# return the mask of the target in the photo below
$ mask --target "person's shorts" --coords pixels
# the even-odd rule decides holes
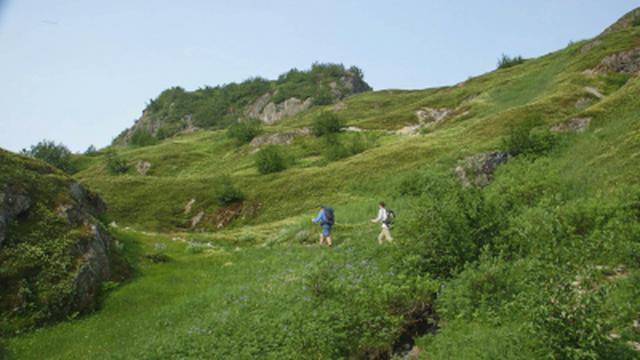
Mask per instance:
[[[322,235],[326,237],[329,236],[330,236],[331,225],[327,224],[323,224],[325,225],[322,225]]]

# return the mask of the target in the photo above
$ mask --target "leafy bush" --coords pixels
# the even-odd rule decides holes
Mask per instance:
[[[247,143],[251,142],[251,140],[262,132],[262,122],[257,119],[244,119],[246,120],[239,121],[235,123],[230,126],[227,131],[228,136],[236,140],[239,144]]]
[[[528,119],[520,123],[511,127],[508,136],[503,142],[503,146],[508,153],[513,156],[522,154],[527,155],[540,155],[545,154],[552,150],[557,143],[557,136],[552,133],[547,129],[536,129],[542,123],[537,119]]]
[[[113,149],[109,149],[105,155],[106,159],[106,167],[109,172],[114,175],[126,173],[129,169],[129,166],[125,160],[119,157],[118,153]]]
[[[498,69],[503,69],[515,66],[524,63],[525,59],[521,56],[519,56],[511,57],[505,54],[502,54],[498,61]]]
[[[227,175],[223,175],[220,180],[219,188],[216,193],[216,199],[219,205],[224,206],[229,204],[243,201],[245,198],[243,192],[238,189],[234,184],[231,177]]]
[[[544,291],[548,300],[536,309],[533,315],[533,325],[532,333],[538,341],[540,352],[551,358],[562,359],[591,359],[608,358],[609,345],[611,341],[608,336],[612,328],[603,320],[602,307],[606,297],[606,288],[601,288],[595,291],[581,291],[569,282],[565,281],[554,285]]]
[[[95,155],[97,152],[97,150],[95,146],[93,145],[91,145],[85,150],[84,155],[91,156]]]
[[[281,146],[275,145],[268,145],[263,148],[257,153],[256,158],[256,164],[258,171],[262,174],[266,174],[278,172],[285,170],[287,167],[287,161],[283,150]]]
[[[346,141],[342,141],[334,134],[327,134],[324,138],[324,150],[325,148],[324,156],[329,161],[336,161],[360,153],[375,145],[375,138],[360,134],[356,134],[350,137]]]
[[[428,171],[416,174],[412,179],[406,179],[400,186],[400,194],[411,194],[415,197],[410,200],[412,209],[399,228],[406,245],[414,255],[410,265],[436,276],[445,277],[460,271],[466,262],[476,261],[482,247],[490,238],[493,227],[486,219],[490,218],[481,193],[475,188],[465,189],[452,177]]]
[[[44,161],[65,172],[71,174],[77,170],[72,162],[72,153],[66,146],[60,143],[58,144],[52,141],[47,140],[43,140],[34,146],[33,144],[29,150],[23,150],[22,154]]]
[[[319,114],[314,118],[312,126],[312,130],[313,134],[319,137],[325,135],[330,134],[334,134],[340,132],[343,126],[343,123],[337,115],[333,112],[328,111],[324,111]]]
[[[141,127],[137,127],[132,134],[129,143],[132,146],[141,147],[146,146],[153,145],[157,143],[157,139],[146,129]]]

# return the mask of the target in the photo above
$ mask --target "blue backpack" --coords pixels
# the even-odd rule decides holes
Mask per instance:
[[[334,210],[331,208],[326,208],[324,209],[326,221],[322,224],[334,225],[335,220],[334,215]]]

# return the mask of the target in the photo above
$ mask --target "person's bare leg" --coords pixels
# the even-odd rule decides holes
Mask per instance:
[[[331,247],[332,247],[332,241],[331,236],[327,236],[326,238],[328,246]]]
[[[320,240],[319,244],[322,245],[324,244],[324,235],[322,234],[320,234]]]
[[[379,233],[378,238],[378,242],[381,246],[382,245],[384,237],[384,230],[383,230]]]

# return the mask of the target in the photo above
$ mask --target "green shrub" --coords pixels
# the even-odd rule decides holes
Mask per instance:
[[[129,166],[125,160],[119,157],[118,153],[113,149],[109,149],[105,155],[106,159],[106,167],[109,172],[114,175],[126,173],[129,169]]]
[[[319,137],[324,135],[337,133],[341,131],[343,124],[339,117],[333,112],[328,111],[324,111],[319,114],[314,118],[312,126],[312,131],[314,135]]]
[[[355,134],[342,141],[338,137],[336,134],[328,134],[324,136],[324,155],[326,160],[331,161],[335,161],[349,157],[363,152],[371,147],[375,145],[375,138],[361,134]]]
[[[439,277],[447,277],[460,271],[467,262],[476,261],[481,249],[492,235],[493,227],[489,219],[491,218],[480,191],[474,188],[463,189],[454,177],[429,171],[416,174],[414,178],[406,179],[400,186],[400,193],[414,195],[410,201],[412,210],[406,214],[398,228],[407,249],[411,249],[412,256],[410,265]]]
[[[503,146],[510,155],[515,156],[522,154],[527,155],[541,155],[546,154],[552,150],[557,143],[557,136],[552,133],[546,128],[541,129],[537,128],[542,122],[537,119],[528,119],[520,123],[511,127],[508,134],[507,138],[503,140]]]
[[[281,146],[275,145],[269,145],[262,148],[256,155],[256,164],[258,171],[262,174],[266,174],[278,172],[285,170],[287,167],[287,161],[283,150]]]
[[[32,145],[29,150],[23,150],[22,154],[44,161],[61,170],[72,175],[77,170],[72,161],[72,153],[66,146],[60,143],[58,144],[52,141],[44,140],[35,145]]]
[[[637,11],[631,23],[633,27],[640,26],[640,15]]]
[[[91,145],[85,150],[84,155],[91,156],[95,155],[97,152],[97,150],[95,146],[93,145]]]
[[[227,135],[241,144],[248,143],[254,138],[262,132],[262,122],[257,119],[246,119],[237,122],[228,127]]]
[[[525,59],[521,56],[519,56],[511,57],[505,54],[501,54],[503,55],[498,59],[498,69],[503,69],[515,66],[524,63]]]
[[[233,182],[231,176],[225,175],[220,178],[219,187],[216,193],[216,199],[219,205],[224,206],[234,203],[238,202],[242,202],[245,198],[243,192],[238,189]]]
[[[608,352],[611,341],[608,336],[612,327],[603,320],[602,307],[607,295],[607,288],[601,288],[594,291],[589,290],[581,291],[571,284],[571,281],[567,280],[556,284],[551,285],[546,289],[541,289],[547,300],[532,313],[532,335],[539,343],[539,351],[542,355],[557,359],[593,359],[608,358]]]
[[[153,145],[157,143],[157,139],[146,129],[141,127],[137,127],[132,134],[128,144],[135,147],[141,147],[146,146]]]

